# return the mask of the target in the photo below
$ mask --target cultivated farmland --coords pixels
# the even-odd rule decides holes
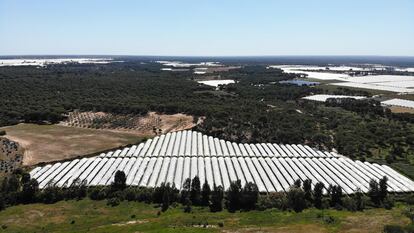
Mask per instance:
[[[39,187],[43,188],[51,184],[61,187],[71,186],[75,179],[86,182],[88,186],[108,185],[113,182],[115,171],[120,170],[125,172],[127,185],[150,187],[156,187],[164,183],[174,184],[177,189],[181,189],[186,179],[198,176],[203,183],[207,181],[210,186],[220,185],[228,189],[231,181],[240,180],[243,185],[249,182],[253,182],[257,185],[260,192],[279,192],[288,191],[295,181],[310,179],[315,182],[322,182],[327,188],[331,185],[340,185],[346,194],[351,194],[358,191],[367,192],[369,188],[369,183],[372,179],[378,180],[385,176],[389,179],[389,191],[394,192],[414,192],[414,182],[385,165],[351,160],[334,152],[325,152],[313,149],[305,145],[287,145],[266,143],[252,144],[240,144],[222,140],[193,131],[180,131],[159,136],[148,140],[144,143],[105,153],[95,157],[56,163],[34,168],[29,174],[39,182]]]

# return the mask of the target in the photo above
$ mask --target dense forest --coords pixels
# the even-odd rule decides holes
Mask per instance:
[[[243,142],[303,143],[316,147],[326,149],[336,148],[339,152],[351,157],[364,159],[371,158],[385,160],[390,163],[396,161],[409,162],[414,154],[414,131],[413,116],[409,114],[394,114],[384,109],[375,101],[355,101],[351,100],[337,101],[331,100],[326,103],[318,103],[301,100],[301,97],[314,93],[369,95],[367,91],[357,91],[338,87],[332,90],[311,87],[279,84],[279,81],[295,78],[295,74],[286,74],[277,69],[268,69],[263,65],[244,65],[243,68],[214,74],[215,78],[235,79],[237,83],[215,88],[199,84],[193,80],[195,76],[189,72],[162,72],[160,64],[128,61],[121,63],[114,63],[106,65],[51,65],[43,68],[29,67],[0,67],[0,127],[21,122],[47,122],[54,123],[63,119],[65,113],[78,109],[82,111],[101,111],[119,114],[146,114],[149,110],[164,113],[175,113],[182,112],[196,116],[206,116],[205,121],[194,129],[204,133],[226,139]]]

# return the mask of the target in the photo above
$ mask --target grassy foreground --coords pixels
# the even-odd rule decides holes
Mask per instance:
[[[379,209],[372,209],[356,213],[344,211],[308,209],[301,213],[273,210],[230,213],[226,211],[211,213],[205,208],[193,208],[193,213],[184,213],[180,207],[170,209],[158,215],[159,209],[152,205],[126,201],[115,207],[106,206],[106,201],[93,201],[86,199],[79,201],[63,201],[53,204],[39,204],[21,205],[8,208],[0,213],[0,232],[20,232],[24,233],[35,232],[160,232],[255,232],[305,232],[309,233],[318,232],[381,232],[384,225],[389,224],[405,225],[409,223],[409,219],[402,214],[404,207],[398,206],[391,210]]]

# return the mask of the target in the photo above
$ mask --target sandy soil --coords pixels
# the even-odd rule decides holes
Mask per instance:
[[[414,114],[414,110],[413,108],[401,107],[396,106],[392,106],[388,108],[394,113],[410,113]]]
[[[7,133],[6,137],[11,140],[16,141],[25,149],[23,161],[23,165],[33,165],[42,162],[47,162],[72,158],[97,152],[129,144],[137,143],[143,138],[138,135],[124,132],[114,132],[103,130],[98,130],[69,127],[57,125],[46,125],[20,124],[19,125],[4,127]]]
[[[146,138],[157,136],[154,132],[154,126],[157,134],[189,129],[196,125],[193,121],[193,117],[185,114],[162,115],[151,112],[147,116],[137,118],[137,128],[93,129],[79,126],[74,127],[64,122],[58,125],[46,125],[22,124],[0,128],[6,130],[6,137],[19,143],[24,149],[23,165],[31,166],[43,162],[48,162],[79,157],[131,144],[138,144],[145,136]],[[106,113],[93,113],[92,116],[105,116]]]

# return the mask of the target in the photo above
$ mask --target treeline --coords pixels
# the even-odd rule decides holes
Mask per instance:
[[[346,110],[354,112],[360,115],[374,117],[380,117],[403,122],[414,123],[414,114],[406,113],[392,113],[390,109],[382,107],[381,102],[371,99],[359,99],[361,100],[350,98],[342,98],[338,99],[334,98],[329,98],[325,103],[326,106],[335,107],[340,107]]]
[[[189,72],[162,72],[160,64],[152,63],[126,62],[107,65],[56,65],[38,69],[33,67],[0,67],[0,86],[4,87],[0,93],[0,126],[25,122],[56,122],[62,119],[67,112],[77,109],[81,111],[100,111],[118,114],[133,114],[142,115],[150,111],[156,111],[162,113],[187,113],[196,116],[207,116],[202,124],[194,129],[223,139],[246,143],[266,142],[275,143],[304,144],[327,150],[335,148],[342,154],[355,158],[366,159],[377,155],[381,159],[388,156],[407,161],[414,152],[414,137],[413,114],[391,114],[380,106],[377,102],[344,100],[340,102],[328,101],[327,105],[300,100],[304,96],[317,93],[327,93],[317,87],[303,87],[279,84],[278,81],[295,78],[295,74],[286,74],[277,69],[266,69],[266,66],[244,66],[240,69],[214,74],[223,78],[235,79],[237,83],[220,87],[218,91],[213,88],[192,81],[193,75]],[[333,91],[345,94],[364,94],[366,93],[343,88],[339,88]],[[393,151],[402,151],[401,155],[394,155]]]
[[[256,210],[262,210],[275,208],[281,210],[292,210],[296,212],[300,212],[307,208],[316,208],[321,209],[334,208],[340,210],[361,211],[368,207],[383,207],[388,209],[394,206],[393,197],[388,194],[386,176],[379,181],[371,180],[369,192],[365,195],[359,191],[350,196],[343,195],[341,186],[333,186],[325,187],[323,183],[319,182],[313,185],[311,180],[295,181],[294,185],[285,193],[278,193],[260,194],[255,183],[247,183],[242,187],[240,180],[231,182],[229,189],[225,190],[220,186],[214,185],[212,190],[206,181],[201,187],[201,182],[197,176],[192,179],[186,179],[180,192],[173,184],[165,183],[158,187],[152,188],[127,186],[125,172],[119,171],[115,172],[113,184],[106,186],[86,186],[86,182],[76,179],[70,187],[60,188],[51,184],[42,190],[39,189],[37,181],[21,170],[17,171],[3,179],[0,188],[0,210],[18,204],[41,203],[49,204],[64,200],[79,200],[87,197],[93,200],[106,200],[108,205],[115,206],[124,201],[134,201],[157,204],[163,212],[172,207],[180,205],[184,212],[191,212],[194,206],[206,207],[212,212],[218,212],[226,209],[230,212]],[[408,196],[406,202],[414,202],[413,196]]]

